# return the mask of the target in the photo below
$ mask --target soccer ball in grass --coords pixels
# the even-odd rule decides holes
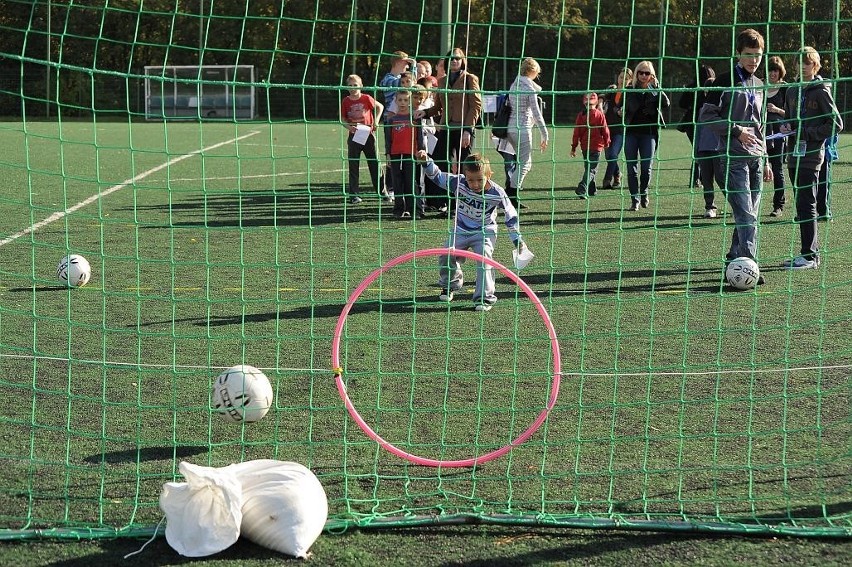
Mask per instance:
[[[227,369],[216,378],[213,388],[212,397],[213,405],[226,420],[234,422],[256,422],[263,418],[269,410],[273,401],[273,391],[270,382],[263,372],[251,365],[238,365]]]
[[[88,261],[81,255],[72,254],[63,258],[57,266],[57,278],[61,285],[68,287],[81,287],[85,285],[89,282],[91,275],[91,267]]]
[[[738,257],[730,262],[726,269],[726,278],[730,285],[737,289],[746,290],[754,288],[757,283],[760,274],[760,270],[758,265],[754,259],[747,257]]]

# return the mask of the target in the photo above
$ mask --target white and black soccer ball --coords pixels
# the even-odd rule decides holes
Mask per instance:
[[[758,281],[760,274],[760,270],[757,263],[754,259],[747,257],[738,257],[731,261],[727,266],[725,275],[729,284],[735,288],[741,290],[746,290],[754,288]]]
[[[82,255],[72,254],[63,258],[59,263],[57,267],[57,278],[61,285],[68,287],[81,287],[87,284],[91,277],[91,267],[89,263]]]
[[[273,391],[269,380],[263,372],[251,365],[236,365],[222,372],[216,379],[213,386],[212,399],[213,406],[226,420],[234,422],[256,422],[263,418],[268,412],[273,402]]]

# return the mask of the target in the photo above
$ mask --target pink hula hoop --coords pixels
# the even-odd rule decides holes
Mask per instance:
[[[502,456],[529,439],[541,426],[554,406],[558,396],[561,374],[561,362],[558,339],[552,322],[545,308],[533,290],[516,274],[498,262],[471,251],[445,248],[434,248],[411,252],[391,260],[367,276],[351,294],[339,317],[335,328],[331,352],[332,364],[338,391],[351,417],[367,435],[390,453],[418,465],[437,467],[470,467],[487,462]],[[478,457],[456,460],[436,460],[415,455],[398,448],[381,437],[361,417],[348,395],[342,377],[342,369],[339,358],[341,336],[346,319],[356,301],[372,282],[392,268],[417,258],[442,255],[450,255],[461,256],[485,263],[497,269],[517,284],[534,304],[546,327],[550,338],[554,371],[549,397],[546,405],[531,425],[515,439],[505,446]]]

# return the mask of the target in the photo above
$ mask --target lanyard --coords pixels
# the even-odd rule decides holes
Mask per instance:
[[[747,99],[752,111],[752,116],[755,116],[757,108],[757,104],[756,97],[754,90],[748,85],[747,81],[744,77],[739,66],[737,64],[734,68],[739,80],[740,80],[742,87],[746,90]]]

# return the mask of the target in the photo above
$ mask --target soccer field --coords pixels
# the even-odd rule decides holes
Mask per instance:
[[[175,480],[180,460],[214,466],[261,458],[299,461],[317,473],[330,499],[329,530],[386,523],[397,527],[466,519],[523,525],[660,529],[849,536],[849,412],[852,304],[852,204],[847,136],[841,136],[841,161],[834,166],[833,221],[819,224],[823,261],[819,270],[782,271],[780,262],[798,254],[799,234],[791,206],[781,219],[770,219],[771,189],[764,192],[759,259],[768,284],[742,293],[723,285],[723,260],[734,224],[729,215],[704,220],[702,192],[687,185],[690,148],[684,134],[663,132],[649,208],[630,213],[627,190],[603,190],[587,201],[573,195],[583,162],[568,157],[571,128],[557,128],[549,152],[538,154],[522,196],[521,231],[537,259],[520,273],[546,308],[560,344],[560,394],[546,422],[527,442],[489,463],[458,469],[418,467],[380,448],[351,420],[335,387],[330,352],[335,325],[349,295],[367,275],[403,253],[442,246],[450,225],[446,219],[398,221],[377,197],[352,207],[344,203],[345,144],[338,124],[203,123],[3,122],[0,197],[0,334],[2,417],[0,524],[9,540],[16,530],[64,529],[93,534],[148,534],[162,516],[156,501],[163,483]],[[441,461],[477,457],[510,444],[543,411],[552,389],[554,364],[547,328],[531,302],[507,276],[498,277],[498,304],[487,314],[472,310],[473,265],[466,263],[466,288],[450,306],[436,302],[437,260],[428,257],[391,269],[364,291],[347,319],[341,343],[341,366],[352,403],[380,436],[405,451]],[[210,405],[211,382],[224,367],[243,363],[262,368],[273,383],[276,404],[261,423],[229,424]],[[93,267],[92,282],[79,290],[58,287],[56,263],[69,252],[85,255]],[[510,267],[512,246],[503,229],[494,259]],[[502,164],[481,133],[477,143],[494,163],[496,181],[502,183]]]

